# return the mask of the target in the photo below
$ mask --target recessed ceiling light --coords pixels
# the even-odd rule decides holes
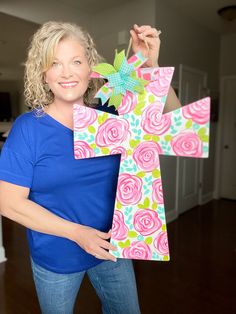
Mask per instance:
[[[227,6],[222,8],[217,11],[217,12],[224,20],[229,21],[229,22],[234,20],[235,18],[236,20],[236,5],[230,5],[232,6]]]

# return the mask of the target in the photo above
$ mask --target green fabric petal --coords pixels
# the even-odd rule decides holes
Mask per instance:
[[[109,106],[111,105],[115,106],[115,107],[117,110],[122,100],[122,95],[120,94],[118,95],[112,95],[109,100]]]
[[[110,74],[115,73],[117,72],[114,67],[110,64],[106,63],[101,63],[97,65],[92,68],[93,71],[100,74],[104,76],[106,76]]]
[[[123,50],[119,53],[117,53],[117,50],[116,50],[114,62],[114,68],[118,71],[119,71],[121,66],[123,62],[124,59],[125,61],[125,51]]]

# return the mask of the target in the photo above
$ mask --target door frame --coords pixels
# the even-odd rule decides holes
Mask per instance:
[[[224,85],[226,80],[231,79],[235,79],[236,81],[236,75],[224,75],[220,77],[220,88],[219,109],[219,117],[217,130],[216,143],[216,151],[215,172],[215,182],[214,195],[214,199],[218,199],[221,197],[220,192],[220,178],[221,172],[222,158],[222,154],[223,134],[224,121],[225,111],[225,107],[223,106],[224,94]]]
[[[203,76],[203,88],[205,89],[205,93],[210,91],[207,88],[207,80],[208,76],[207,72],[196,69],[182,64],[180,64],[179,67],[179,80],[178,97],[181,103],[181,105],[187,105],[183,99],[182,80],[182,74],[184,70],[186,70],[190,72],[195,74],[199,74]],[[180,203],[181,197],[179,191],[183,191],[182,190],[181,184],[184,182],[180,182],[180,171],[183,171],[183,158],[177,158],[176,181],[176,210],[178,215],[184,212],[185,211],[180,212],[181,202]],[[198,204],[201,204],[203,201],[202,187],[203,177],[203,160],[204,159],[200,158],[197,166],[198,170]]]

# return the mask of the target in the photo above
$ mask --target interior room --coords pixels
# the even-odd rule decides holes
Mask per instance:
[[[24,65],[30,40],[40,25],[47,21],[66,21],[76,23],[86,29],[95,40],[97,49],[108,63],[113,63],[115,50],[129,49],[130,31],[134,24],[143,25],[151,25],[161,31],[161,44],[159,62],[160,67],[175,67],[172,85],[183,106],[205,97],[211,97],[210,134],[209,158],[191,158],[171,156],[160,156],[170,254],[170,262],[134,260],[134,267],[136,276],[141,313],[180,314],[236,314],[236,295],[235,291],[236,269],[236,234],[235,230],[236,212],[236,168],[234,160],[236,149],[236,8],[234,0],[180,0],[145,0],[104,0],[100,1],[90,0],[16,0],[0,2],[0,150],[4,144],[16,118],[30,109],[25,106],[24,89]],[[40,310],[32,275],[25,228],[6,218],[0,216],[0,314],[38,314]],[[86,314],[101,313],[100,301],[87,277],[82,284],[75,306],[75,313]]]

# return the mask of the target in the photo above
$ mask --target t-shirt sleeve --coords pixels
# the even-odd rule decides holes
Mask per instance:
[[[33,173],[34,163],[32,151],[27,123],[23,118],[16,120],[2,149],[0,157],[0,180],[15,184],[21,186],[30,188],[32,184]]]

